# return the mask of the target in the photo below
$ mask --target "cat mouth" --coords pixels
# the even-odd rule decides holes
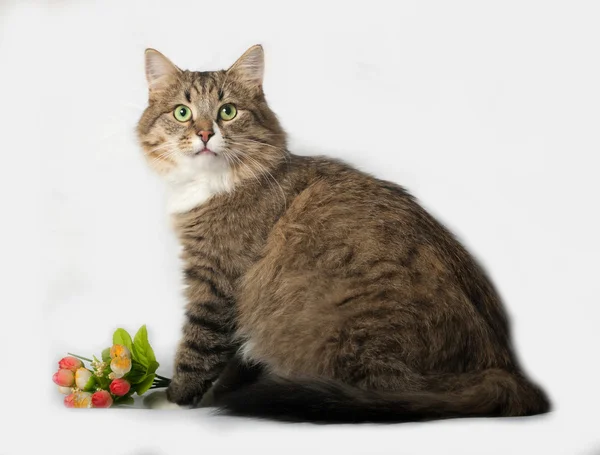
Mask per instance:
[[[204,148],[194,153],[195,156],[204,155],[209,155],[216,156],[217,154],[213,151],[206,147],[204,147]]]

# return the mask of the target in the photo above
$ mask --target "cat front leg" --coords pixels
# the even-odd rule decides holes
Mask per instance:
[[[220,374],[235,351],[235,345],[233,341],[234,324],[233,317],[234,312],[232,299],[227,296],[213,277],[208,277],[198,271],[193,271],[194,277],[188,281],[189,288],[188,295],[189,302],[186,313],[186,322],[183,328],[183,336],[177,351],[172,381],[167,390],[167,398],[172,402],[182,405],[188,405],[198,403],[204,394]]]

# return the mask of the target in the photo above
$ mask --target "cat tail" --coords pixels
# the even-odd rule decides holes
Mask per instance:
[[[222,395],[216,404],[224,414],[265,418],[284,421],[341,422],[404,422],[459,417],[503,416],[523,416],[544,413],[550,411],[550,403],[543,391],[521,376],[497,369],[491,369],[475,373],[467,373],[446,378],[453,390],[445,392],[381,392],[365,390],[331,381],[315,380],[291,380],[269,376],[262,377],[258,381]]]

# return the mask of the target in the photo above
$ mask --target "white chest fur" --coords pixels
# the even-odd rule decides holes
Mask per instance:
[[[183,213],[203,204],[214,195],[233,190],[233,179],[230,168],[221,157],[207,156],[199,157],[189,158],[189,162],[183,163],[175,169],[167,176],[168,188],[168,196],[167,209],[170,214]]]

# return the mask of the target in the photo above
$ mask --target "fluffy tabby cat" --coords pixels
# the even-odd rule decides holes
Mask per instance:
[[[216,406],[229,413],[289,420],[334,421],[405,421],[464,416],[521,416],[547,412],[550,404],[544,393],[524,376],[511,346],[507,319],[498,296],[482,268],[451,234],[398,185],[377,179],[329,157],[299,157],[286,150],[286,134],[266,102],[262,86],[264,63],[262,46],[253,46],[228,71],[196,72],[181,70],[160,53],[150,49],[146,51],[146,73],[149,86],[149,104],[138,125],[138,137],[150,165],[166,180],[169,190],[169,210],[183,249],[187,302],[186,321],[176,357],[173,381],[167,391],[168,400],[181,405]]]

